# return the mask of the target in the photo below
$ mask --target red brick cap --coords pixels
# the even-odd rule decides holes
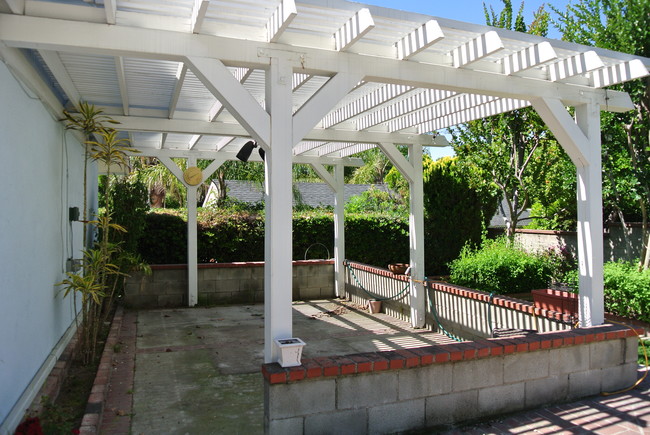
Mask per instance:
[[[342,376],[390,370],[407,370],[413,367],[492,357],[523,352],[532,352],[537,350],[576,345],[598,341],[635,337],[637,333],[642,333],[641,329],[637,330],[621,325],[604,324],[594,327],[525,335],[527,336],[490,339],[480,339],[476,341],[428,346],[390,351],[369,352],[338,356],[307,358],[301,360],[302,365],[297,367],[283,368],[277,363],[262,364],[262,373],[265,380],[272,384],[288,383],[323,377]]]

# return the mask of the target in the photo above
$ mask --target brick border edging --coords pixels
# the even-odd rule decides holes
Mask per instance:
[[[635,337],[641,331],[617,325],[606,324],[588,328],[532,334],[515,338],[480,339],[476,341],[437,345],[390,351],[381,351],[326,357],[319,357],[301,360],[302,366],[283,368],[277,363],[267,363],[262,365],[261,369],[264,379],[271,384],[281,384],[310,379],[418,367],[434,364],[476,359],[583,344],[601,341]]]
[[[462,297],[476,300],[481,302],[490,303],[490,299],[492,299],[491,303],[495,306],[511,309],[535,316],[544,317],[549,319],[566,323],[573,323],[573,319],[571,315],[535,307],[533,303],[521,300],[503,295],[495,294],[491,298],[489,293],[457,285],[435,280],[427,280],[427,287],[431,289],[440,291]],[[409,281],[409,277],[405,275],[396,275],[386,269],[352,261],[346,261],[346,265],[358,270],[362,270],[373,274],[390,278],[406,282]]]
[[[264,261],[251,261],[249,262],[239,262],[217,263],[200,263],[196,266],[200,269],[223,268],[261,267],[264,267],[265,263]],[[291,265],[298,266],[320,264],[334,264],[334,259],[316,259],[314,260],[293,260]],[[153,264],[149,266],[153,270],[187,270],[187,264],[181,264]]]
[[[124,315],[124,310],[122,306],[117,306],[104,347],[98,368],[90,394],[87,403],[85,413],[82,419],[79,431],[80,435],[87,434],[97,434],[101,423],[101,418],[113,368],[112,364],[115,344],[119,342],[119,335]]]
[[[40,389],[27,410],[25,416],[38,415],[43,411],[43,398],[47,397],[52,403],[57,399],[64,382],[69,373],[73,361],[77,354],[79,342],[79,330],[77,329],[54,365]]]

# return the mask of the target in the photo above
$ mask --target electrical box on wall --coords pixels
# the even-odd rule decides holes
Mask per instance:
[[[81,259],[77,259],[69,258],[66,262],[66,272],[71,272],[75,273],[79,271],[81,269],[82,265],[82,261]]]
[[[78,207],[69,207],[69,220],[72,221],[79,221],[79,216],[80,216]]]

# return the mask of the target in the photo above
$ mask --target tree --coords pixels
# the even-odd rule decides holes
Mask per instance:
[[[356,184],[372,184],[383,183],[386,176],[393,166],[389,159],[384,154],[380,148],[376,147],[369,150],[365,151],[359,155],[364,160],[364,165],[356,169],[351,177],[350,182]]]
[[[528,185],[529,194],[533,198],[531,206],[531,222],[527,228],[566,231],[575,230],[577,217],[577,209],[576,192],[577,178],[575,166],[561,146],[556,143],[550,143],[545,148],[545,153],[536,153],[533,157],[536,161],[533,165],[541,167],[534,182]]]
[[[622,90],[630,94],[635,106],[633,111],[620,114],[603,114],[602,121],[604,161],[603,159],[604,182],[609,184],[604,191],[604,202],[612,204],[612,211],[624,222],[629,202],[635,203],[643,225],[642,255],[638,266],[646,269],[650,267],[650,230],[648,225],[650,204],[650,78],[646,77],[613,87],[618,90]],[[564,40],[615,50],[646,57],[650,56],[650,2],[635,0],[578,0],[575,5],[569,4],[564,12],[552,8],[558,16],[558,20],[554,23],[562,33]]]
[[[477,189],[490,192],[499,192],[506,202],[510,217],[507,229],[507,236],[513,237],[521,215],[531,204],[533,198],[529,186],[540,181],[547,163],[545,159],[546,149],[554,143],[551,133],[547,130],[537,113],[532,108],[523,108],[509,113],[470,122],[451,130],[455,151],[463,163],[473,169],[468,173],[473,176],[472,185]],[[544,36],[548,30],[549,14],[542,7],[535,13],[534,20],[527,29],[523,17],[523,1],[513,23],[512,1],[502,0],[505,8],[498,14],[491,8],[484,7],[486,22],[490,25]]]
[[[486,191],[478,191],[470,186],[468,168],[459,164],[459,158],[444,157],[435,161],[427,157],[423,161],[424,186],[425,232],[426,274],[448,274],[448,263],[455,259],[466,244],[479,244],[481,237],[496,209],[498,197]]]

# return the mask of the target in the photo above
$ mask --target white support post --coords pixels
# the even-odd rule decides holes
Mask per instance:
[[[186,188],[186,199],[188,212],[187,235],[187,257],[188,279],[188,306],[193,308],[198,302],[198,271],[197,226],[197,194],[200,184],[195,186],[188,185],[185,181],[181,169],[169,157],[159,156],[160,162],[176,176]],[[223,164],[224,159],[215,159],[202,173],[203,181],[206,179]],[[187,162],[187,168],[196,166],[197,158],[190,156]]]
[[[198,186],[191,186],[185,183],[186,187],[186,196],[188,216],[187,231],[187,241],[188,299],[188,306],[193,308],[198,302],[198,273],[197,218],[197,194]],[[196,158],[190,157],[187,162],[187,168],[196,166]]]
[[[264,282],[265,308],[265,335],[264,358],[266,363],[279,361],[273,340],[292,337],[292,175],[292,134],[293,130],[292,109],[292,66],[288,60],[274,57],[270,61],[270,66],[266,73],[266,97],[267,111],[271,116],[270,139],[265,159],[266,183],[265,259]]]
[[[334,167],[335,189],[335,203],[334,226],[334,258],[335,288],[336,296],[340,298],[345,296],[345,269],[342,262],[345,260],[345,241],[344,218],[345,196],[344,190],[345,186],[344,175],[344,166],[339,164]]]
[[[584,327],[598,325],[604,323],[603,256],[602,191],[600,125],[600,109],[597,103],[592,103],[576,106],[576,120],[572,118],[560,100],[554,99],[542,98],[531,100],[533,106],[573,161],[577,169],[578,237],[579,289],[580,297],[579,312],[580,324]]]
[[[411,323],[414,328],[421,328],[425,326],[426,301],[425,292],[426,291],[422,282],[424,279],[424,261],[425,257],[424,248],[424,223],[422,146],[420,145],[409,145],[409,161],[412,167],[413,179],[409,182],[410,192],[410,206],[409,227],[410,245],[411,291],[410,297],[411,313]]]
[[[603,247],[602,196],[602,174],[600,128],[600,108],[595,104],[587,104],[576,107],[576,122],[589,141],[589,146],[586,151],[589,164],[581,167],[577,167],[578,235],[579,281],[579,292],[580,296],[579,311],[580,323],[582,327],[594,326],[604,323]]]
[[[197,186],[187,186],[187,206],[188,212],[187,235],[187,254],[188,262],[187,266],[188,274],[188,306],[193,308],[198,302],[198,265],[197,242]]]

